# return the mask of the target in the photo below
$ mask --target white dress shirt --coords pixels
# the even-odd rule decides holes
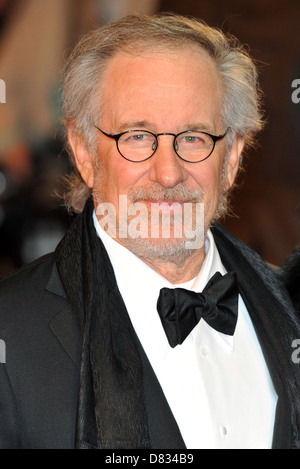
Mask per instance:
[[[277,397],[251,321],[244,303],[239,294],[238,320],[234,336],[230,336],[217,332],[202,319],[181,345],[171,348],[164,332],[156,307],[158,297],[161,287],[173,288],[177,286],[170,283],[130,251],[111,238],[100,226],[94,212],[94,223],[98,234],[105,246],[113,266],[118,286],[134,328],[153,368],[181,432],[184,441],[188,449],[211,449],[222,448],[245,449],[271,448]],[[226,273],[210,230],[205,241],[205,258],[199,273],[195,279],[180,285],[180,287],[201,292],[211,277],[218,271],[222,274]]]

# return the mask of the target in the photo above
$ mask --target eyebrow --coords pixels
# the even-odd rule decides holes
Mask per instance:
[[[154,129],[154,125],[150,121],[142,120],[134,120],[132,121],[128,121],[121,124],[118,128],[120,132],[128,130],[140,130],[138,129],[150,130]],[[198,122],[196,123],[189,123],[183,126],[181,131],[190,130],[201,131],[209,133],[214,133],[212,126],[206,123],[202,122]]]
[[[143,120],[139,120],[134,121],[129,121],[125,122],[118,127],[118,128],[121,132],[124,131],[134,129],[145,129],[153,127],[150,122]]]

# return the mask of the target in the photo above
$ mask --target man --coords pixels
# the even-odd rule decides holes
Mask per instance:
[[[70,57],[65,70],[63,90],[64,114],[71,157],[77,170],[70,179],[66,202],[69,209],[79,213],[55,252],[25,267],[1,283],[1,339],[5,342],[6,358],[1,367],[0,405],[1,415],[0,446],[6,448],[272,448],[299,448],[299,370],[291,360],[292,342],[300,333],[290,302],[270,269],[258,256],[221,227],[213,224],[225,212],[227,194],[233,186],[245,145],[251,144],[261,126],[256,70],[249,56],[240,46],[217,30],[194,20],[171,15],[150,17],[134,15],[116,21],[94,31],[83,38]]]

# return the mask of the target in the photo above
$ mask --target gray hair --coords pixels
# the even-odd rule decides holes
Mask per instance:
[[[78,42],[66,63],[63,80],[63,116],[65,127],[71,123],[75,132],[82,137],[92,153],[96,156],[96,130],[94,126],[101,115],[101,79],[107,63],[120,51],[131,53],[146,50],[174,50],[195,45],[205,50],[215,63],[223,86],[223,120],[225,128],[230,128],[227,139],[227,145],[230,146],[235,132],[244,138],[246,147],[253,144],[255,134],[262,128],[261,93],[258,84],[257,70],[247,51],[234,36],[225,34],[217,28],[210,27],[200,20],[171,14],[161,14],[150,16],[136,14],[120,18],[88,33]],[[80,212],[91,193],[90,189],[84,183],[76,169],[74,157],[70,148],[68,149],[75,171],[68,177],[68,190],[64,197],[67,208],[72,211]]]

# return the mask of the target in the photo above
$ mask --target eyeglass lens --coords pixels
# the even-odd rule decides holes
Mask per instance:
[[[118,148],[121,154],[127,159],[133,161],[142,161],[152,156],[156,150],[158,145],[157,137],[150,132],[136,130],[138,131],[128,131],[121,136],[118,141]],[[174,148],[177,154],[182,158],[188,161],[200,161],[208,157],[213,150],[214,146],[214,142],[210,136],[204,133],[195,131],[188,131],[179,134],[175,139],[174,144]]]

